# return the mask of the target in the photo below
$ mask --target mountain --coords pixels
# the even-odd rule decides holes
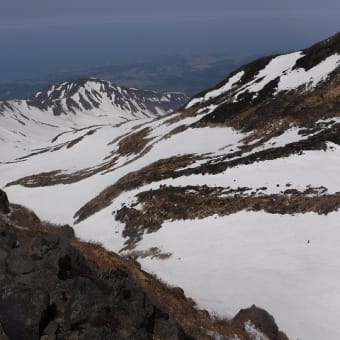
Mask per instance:
[[[80,111],[89,111],[99,109],[106,112],[115,109],[131,115],[130,119],[156,116],[174,111],[183,105],[189,99],[182,93],[158,93],[151,91],[140,90],[122,87],[114,85],[107,81],[92,79],[84,79],[74,82],[66,82],[56,86],[52,85],[44,91],[36,93],[28,102],[28,105],[44,110],[52,109],[54,115],[58,115],[70,113],[76,113]]]
[[[10,151],[0,167],[0,187],[5,187],[13,202],[32,208],[41,218],[55,223],[70,224],[81,239],[101,242],[105,248],[138,260],[144,270],[154,273],[166,282],[180,287],[204,309],[230,319],[244,306],[258,305],[273,313],[279,325],[291,339],[336,339],[340,337],[337,314],[340,304],[339,283],[340,234],[338,226],[340,201],[340,183],[338,176],[340,153],[340,33],[311,47],[291,53],[261,58],[236,70],[215,87],[197,95],[178,111],[162,117],[128,120],[116,126],[98,124],[99,115],[92,115],[80,129],[67,129],[35,147],[18,157],[17,153]],[[11,150],[13,143],[5,142],[6,149]],[[5,108],[5,115],[13,115]]]
[[[152,118],[168,114],[185,105],[188,99],[184,93],[162,93],[126,88],[114,85],[109,82],[95,79],[83,79],[75,81],[67,82],[57,85],[52,85],[37,93],[27,100],[0,102],[0,138],[2,142],[1,153],[5,160],[7,154],[21,156],[29,150],[35,147],[42,147],[57,135],[68,130],[80,129],[91,125],[116,124],[137,119]]]
[[[107,81],[90,78],[67,82],[56,85],[51,85],[44,90],[36,93],[29,100],[21,100],[0,102],[0,114],[9,109],[27,110],[36,109],[43,111],[50,111],[56,116],[67,114],[98,110],[106,113],[115,110],[119,112],[125,120],[130,119],[155,116],[171,112],[176,110],[186,103],[188,99],[184,93],[160,93],[117,86]]]

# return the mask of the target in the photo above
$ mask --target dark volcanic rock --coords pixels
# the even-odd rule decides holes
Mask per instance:
[[[10,212],[10,208],[9,203],[7,196],[7,195],[4,191],[0,190],[0,213],[7,214]]]
[[[0,323],[0,339],[7,337],[14,340],[57,339],[152,339],[154,334],[168,334],[170,339],[177,339],[179,334],[186,334],[176,320],[163,311],[156,301],[152,300],[130,276],[126,271],[113,267],[105,274],[93,263],[89,263],[81,252],[72,245],[74,234],[69,227],[44,227],[43,222],[32,219],[32,226],[28,228],[26,216],[30,217],[33,213],[23,208],[16,207],[12,224],[11,217],[7,220],[0,218]],[[17,226],[20,220],[25,220],[25,227]],[[164,319],[161,332],[159,326],[162,318]]]
[[[247,322],[249,322],[256,327],[257,330],[266,335],[268,339],[275,340],[289,340],[283,333],[279,331],[274,319],[269,313],[264,310],[254,305],[247,309],[243,309],[234,317],[233,322],[240,327],[244,327]]]
[[[9,339],[6,334],[5,334],[1,324],[0,325],[0,340],[9,340]]]
[[[48,291],[36,288],[17,285],[12,282],[5,284],[3,284],[0,289],[0,322],[5,332],[10,339],[23,340],[32,340],[40,338],[40,323],[49,304],[49,296]]]
[[[59,244],[60,239],[58,235],[48,235],[44,236],[40,239],[35,240],[35,241],[32,245],[32,251],[33,255],[38,257],[41,258],[45,255],[50,251],[56,248]]]
[[[0,221],[0,246],[6,249],[12,249],[16,247],[17,245],[17,238],[16,233],[12,230],[7,228],[5,223],[3,224],[2,225]]]
[[[32,259],[29,257],[21,255],[17,255],[14,251],[7,261],[7,268],[8,272],[15,275],[26,274],[30,273],[32,272],[34,268]]]
[[[95,339],[102,340],[128,340],[128,338],[124,336],[122,336],[118,334],[113,333],[111,329],[107,327],[99,327],[91,329],[83,335],[80,339],[81,340]]]
[[[173,321],[169,320],[169,318],[160,317],[155,320],[154,329],[154,335],[156,339],[178,340],[182,340],[185,339],[189,340],[193,340],[194,338],[187,335],[182,331],[184,330],[179,329]]]

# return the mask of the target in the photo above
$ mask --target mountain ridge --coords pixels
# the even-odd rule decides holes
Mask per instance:
[[[184,93],[176,92],[159,92],[145,90],[141,90],[114,85],[108,81],[91,78],[85,78],[56,84],[50,85],[43,90],[36,93],[30,98],[26,100],[16,100],[0,102],[0,113],[13,109],[19,104],[26,103],[28,108],[32,107],[43,111],[52,110],[53,115],[58,115],[98,109],[105,111],[118,109],[122,112],[130,113],[132,117],[137,118],[150,117],[172,112],[185,104],[188,98]],[[100,102],[106,99],[107,103]],[[104,106],[108,103],[108,107]],[[140,115],[136,116],[137,112]]]
[[[141,90],[119,86],[105,80],[101,80],[94,78],[85,78],[72,81],[64,82],[58,85],[51,85],[44,90],[36,93],[28,101],[32,106],[36,106],[44,110],[49,107],[53,106],[53,114],[58,115],[66,113],[62,106],[55,103],[64,99],[71,100],[73,96],[79,96],[78,104],[74,99],[67,110],[75,114],[75,110],[90,110],[94,108],[100,108],[100,99],[106,96],[111,100],[112,105],[117,107],[124,111],[129,111],[133,114],[140,112],[147,117],[159,115],[161,112],[168,113],[177,109],[184,104],[187,99],[188,99],[184,93],[162,92],[159,93],[154,91]]]

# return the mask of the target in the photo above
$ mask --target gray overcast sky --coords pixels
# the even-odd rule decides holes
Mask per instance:
[[[98,16],[115,16],[119,14],[130,15],[147,15],[151,13],[176,14],[199,14],[208,12],[213,13],[218,13],[232,11],[241,11],[245,13],[250,13],[258,11],[269,11],[279,13],[293,13],[297,11],[304,12],[306,16],[310,12],[318,12],[321,14],[328,11],[337,11],[340,16],[340,0],[284,0],[280,1],[272,0],[167,0],[0,0],[0,19],[8,21],[18,19],[23,19],[49,17],[53,16],[64,17],[70,16],[75,17],[85,17],[94,15]]]
[[[230,56],[259,55],[293,50],[307,46],[340,31],[340,0],[144,0],[0,0],[0,82],[3,81],[63,70],[72,67],[108,64],[125,61],[134,62],[141,58],[165,55],[178,55],[223,53]]]

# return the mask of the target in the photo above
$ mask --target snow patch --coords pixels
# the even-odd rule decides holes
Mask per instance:
[[[252,93],[256,93],[262,90],[268,83],[277,78],[281,76],[286,72],[292,69],[292,68],[296,63],[297,60],[303,57],[303,53],[301,51],[283,55],[281,55],[272,59],[265,68],[258,72],[255,78],[244,86],[242,88],[236,95],[233,101],[237,101],[238,97],[242,94],[246,92]]]
[[[243,70],[233,76],[229,78],[228,82],[221,87],[217,89],[207,92],[204,96],[204,97],[192,99],[187,105],[186,108],[189,108],[199,103],[202,103],[217,97],[228,91],[232,89],[232,87],[240,81],[245,73]]]
[[[301,68],[294,70],[289,71],[288,73],[281,76],[278,86],[277,91],[285,91],[295,89],[305,84],[305,89],[308,90],[313,88],[317,86],[321,82],[326,80],[330,73],[334,71],[340,64],[340,54],[334,54],[323,61],[309,70],[307,72],[305,69]]]
[[[255,325],[249,320],[244,324],[244,328],[249,337],[249,340],[270,340],[267,336],[257,329]]]
[[[242,308],[254,304],[269,311],[273,314],[280,328],[284,330],[290,339],[312,340],[329,339],[340,339],[340,330],[338,326],[338,312],[340,304],[339,284],[340,280],[340,245],[339,212],[330,213],[326,216],[313,213],[290,215],[278,215],[261,212],[242,212],[224,217],[212,216],[204,219],[167,221],[157,233],[145,234],[137,249],[142,251],[154,247],[173,254],[170,258],[165,260],[153,259],[140,259],[144,270],[155,273],[162,279],[173,285],[182,287],[197,303],[199,307],[223,316],[232,317]]]

